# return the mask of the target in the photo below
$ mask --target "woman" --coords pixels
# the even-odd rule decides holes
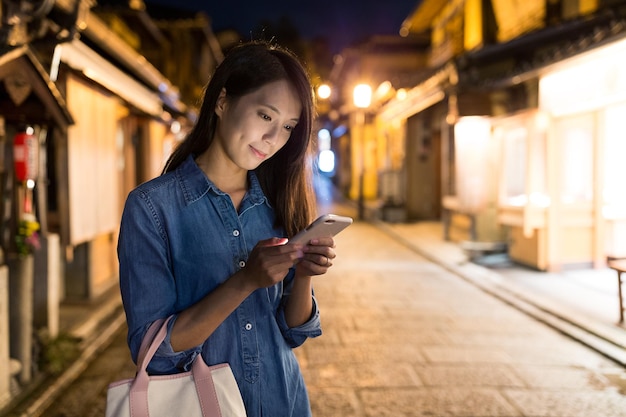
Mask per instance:
[[[312,90],[306,71],[296,57],[284,49],[261,42],[250,42],[233,48],[218,67],[206,88],[197,124],[172,154],[162,175],[140,186],[129,194],[122,218],[118,250],[122,296],[129,329],[128,339],[132,357],[136,361],[141,340],[150,324],[157,319],[172,316],[167,336],[148,368],[150,373],[159,374],[188,370],[196,355],[201,354],[208,365],[229,362],[238,383],[249,416],[308,416],[311,412],[307,393],[299,367],[292,350],[307,339],[321,334],[319,313],[312,289],[312,276],[326,274],[335,256],[333,238],[316,239],[304,246],[289,244],[287,238],[304,228],[312,220],[315,207],[307,162],[313,112]]]

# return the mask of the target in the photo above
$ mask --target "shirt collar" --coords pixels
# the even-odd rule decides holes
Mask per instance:
[[[208,193],[211,192],[218,195],[223,195],[227,194],[221,190],[211,181],[206,176],[196,163],[194,159],[193,155],[189,155],[185,161],[175,170],[175,175],[182,189],[186,204],[188,205],[200,199]],[[249,188],[244,199],[249,199],[249,202],[253,204],[269,203],[263,192],[258,179],[254,171],[249,171],[248,176]]]

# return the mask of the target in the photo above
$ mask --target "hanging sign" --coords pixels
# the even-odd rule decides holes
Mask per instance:
[[[38,143],[37,139],[34,135],[24,132],[20,132],[15,135],[13,143],[13,150],[15,174],[17,181],[24,182],[28,180],[34,180],[37,178],[38,164]]]

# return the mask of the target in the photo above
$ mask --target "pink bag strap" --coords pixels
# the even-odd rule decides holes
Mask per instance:
[[[172,318],[171,316],[166,319],[158,319],[153,322],[148,329],[142,340],[137,360],[138,367],[143,366],[144,362],[146,366],[142,369],[147,369],[147,366],[152,358],[167,335],[167,325]],[[148,351],[152,346],[156,347],[150,352]]]
[[[200,403],[203,417],[221,417],[222,415],[212,375],[211,370],[206,364],[200,353],[194,361],[192,371],[196,389]]]
[[[130,389],[130,417],[149,417],[148,396],[148,387],[150,379],[147,371],[147,367],[152,358],[167,335],[167,328],[172,316],[165,319],[159,319],[153,322],[147,331],[142,341],[137,361],[137,373]],[[192,366],[192,373],[202,412],[202,417],[221,417],[221,413],[210,367],[207,366],[199,352]]]

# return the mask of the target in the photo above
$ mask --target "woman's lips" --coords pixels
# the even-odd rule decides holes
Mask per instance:
[[[268,155],[260,151],[252,146],[250,146],[251,149],[254,155],[258,157],[260,159],[265,159],[267,156]]]

